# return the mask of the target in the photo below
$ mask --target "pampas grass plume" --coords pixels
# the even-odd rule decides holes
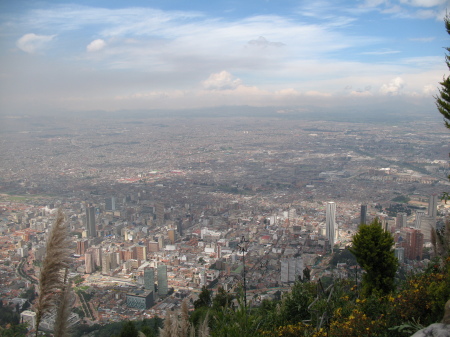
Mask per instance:
[[[69,326],[69,322],[68,320],[70,316],[71,312],[71,303],[72,297],[71,287],[69,283],[67,283],[67,279],[68,269],[66,269],[65,274],[65,283],[64,290],[60,293],[57,313],[55,321],[53,330],[55,337],[67,337],[70,335]]]
[[[67,229],[64,222],[64,215],[61,209],[58,209],[57,216],[54,224],[50,231],[47,242],[46,251],[39,277],[39,293],[36,304],[36,337],[38,334],[38,329],[41,321],[45,314],[47,314],[54,305],[55,294],[64,289],[64,275],[62,271],[69,267],[71,250],[70,249],[70,242],[67,234]]]

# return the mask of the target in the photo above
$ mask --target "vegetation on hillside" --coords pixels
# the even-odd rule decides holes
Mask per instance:
[[[242,293],[235,298],[221,288],[215,297],[205,288],[196,304],[196,308],[189,319],[198,332],[205,316],[209,318],[209,336],[215,337],[246,336],[307,336],[314,337],[349,336],[378,336],[395,337],[408,336],[423,327],[441,320],[444,314],[445,303],[450,297],[450,259],[447,252],[440,256],[436,256],[425,271],[407,275],[406,280],[397,280],[397,287],[394,280],[397,263],[392,251],[393,240],[389,233],[383,232],[377,219],[369,225],[362,226],[354,237],[352,249],[337,253],[338,257],[331,262],[344,258],[350,262],[356,258],[361,266],[365,269],[361,283],[352,278],[346,279],[334,279],[331,285],[325,289],[320,281],[316,283],[299,281],[293,285],[291,291],[287,293],[279,300],[263,300],[257,307],[255,301],[247,306],[243,306]],[[357,256],[352,259],[347,255],[352,251]],[[447,232],[439,233],[446,241]],[[380,275],[375,276],[372,271]],[[371,240],[371,246],[367,247]]]

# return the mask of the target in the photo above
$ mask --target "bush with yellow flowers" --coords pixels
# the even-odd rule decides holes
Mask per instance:
[[[440,321],[443,316],[445,303],[450,297],[450,259],[447,259],[443,265],[431,264],[426,270],[409,276],[407,280],[401,282],[397,290],[386,295],[374,291],[370,296],[358,297],[359,289],[348,280],[335,281],[333,291],[317,292],[315,299],[311,298],[309,303],[296,301],[292,302],[302,307],[303,313],[300,323],[295,315],[291,316],[292,320],[277,320],[278,324],[262,324],[260,334],[267,337],[290,337],[296,336],[319,337],[358,337],[362,336],[391,337],[406,337],[424,326]],[[309,289],[309,296],[313,295],[310,286],[298,284],[299,288]],[[283,312],[287,317],[291,311],[287,306]],[[275,322],[268,319],[262,319],[268,322]],[[309,319],[308,324],[304,323],[305,319]],[[304,310],[310,311],[308,316]]]
[[[278,327],[272,331],[262,331],[260,336],[271,337],[284,337],[313,336],[314,330],[314,326],[300,322],[299,323],[282,326]]]
[[[383,314],[377,319],[371,318],[358,308],[355,308],[348,317],[342,317],[340,309],[336,310],[334,318],[330,325],[328,336],[340,337],[381,336],[387,331],[386,322]]]
[[[413,319],[417,320],[423,325],[428,325],[437,322],[443,316],[445,303],[450,297],[450,263],[447,263],[443,270],[433,270],[415,275],[404,282],[403,286],[396,296],[390,297],[392,306],[391,320],[400,321],[404,322]]]

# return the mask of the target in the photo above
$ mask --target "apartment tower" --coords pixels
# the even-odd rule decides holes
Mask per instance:
[[[326,209],[326,236],[329,241],[332,251],[335,243],[336,227],[335,219],[336,213],[336,206],[335,202],[327,202]]]

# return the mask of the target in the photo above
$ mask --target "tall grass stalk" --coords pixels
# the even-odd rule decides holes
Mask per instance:
[[[70,249],[70,243],[64,219],[64,213],[59,208],[55,222],[51,229],[47,240],[46,251],[39,277],[39,293],[36,304],[36,337],[38,336],[38,329],[43,317],[56,305],[55,300],[58,293],[64,292],[65,286],[65,274],[63,271],[69,268],[71,250]]]

